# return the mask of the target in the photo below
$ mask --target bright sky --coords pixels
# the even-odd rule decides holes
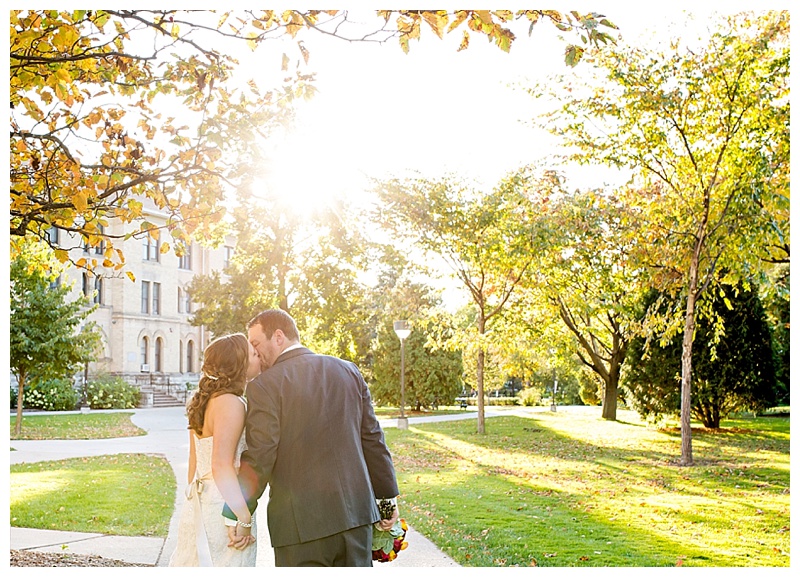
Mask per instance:
[[[421,42],[412,42],[409,54],[404,54],[395,39],[384,44],[350,43],[314,34],[302,36],[311,54],[309,64],[317,74],[318,94],[309,102],[299,104],[294,133],[271,139],[278,165],[286,169],[275,174],[276,186],[292,186],[294,197],[318,201],[319,195],[346,193],[350,198],[359,198],[365,185],[364,175],[377,176],[401,175],[413,169],[433,177],[450,171],[474,180],[479,186],[493,187],[508,171],[546,156],[556,144],[551,135],[523,123],[537,114],[536,101],[514,85],[530,86],[535,81],[558,73],[581,74],[581,65],[571,70],[564,63],[563,52],[567,42],[557,39],[557,30],[545,20],[534,27],[533,37],[519,36],[506,54],[483,38],[473,33],[469,49],[456,52],[461,33],[454,33],[441,41],[424,27]],[[669,32],[671,22],[681,34],[686,32],[684,10],[665,6],[643,13],[619,6],[603,11],[629,41],[649,42]],[[253,65],[263,70],[280,66],[280,50],[258,50]],[[708,7],[697,15],[699,26]],[[738,11],[737,5],[729,6],[728,11]],[[244,65],[250,75],[251,65]]]

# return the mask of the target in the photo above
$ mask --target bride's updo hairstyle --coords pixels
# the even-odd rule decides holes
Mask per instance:
[[[211,342],[205,349],[201,376],[197,390],[192,397],[187,407],[189,426],[197,435],[202,435],[206,407],[209,401],[216,396],[227,393],[234,394],[240,396],[244,393],[248,363],[248,339],[244,334],[236,333],[220,337]]]

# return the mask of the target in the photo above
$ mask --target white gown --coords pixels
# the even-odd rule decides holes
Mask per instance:
[[[178,541],[176,549],[170,559],[169,566],[201,566],[200,558],[206,555],[198,555],[198,547],[204,548],[203,531],[206,538],[212,566],[220,567],[229,566],[256,566],[256,542],[241,551],[228,546],[228,536],[222,513],[224,500],[213,479],[211,468],[211,460],[213,437],[198,438],[195,434],[194,438],[197,464],[195,480],[187,489],[187,498],[183,504],[178,531]],[[235,467],[238,472],[241,454],[246,447],[244,431],[236,452]],[[256,536],[255,514],[253,516],[252,536]],[[201,528],[199,541],[196,528],[198,523]]]

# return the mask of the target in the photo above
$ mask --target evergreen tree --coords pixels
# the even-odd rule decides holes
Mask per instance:
[[[747,409],[758,410],[774,404],[776,382],[770,331],[765,312],[756,290],[741,283],[735,287],[720,288],[718,297],[713,301],[711,318],[702,317],[697,324],[692,358],[696,379],[692,402],[692,415],[709,428],[719,428],[720,421],[735,410]],[[628,353],[629,368],[624,381],[637,411],[644,417],[658,417],[665,414],[678,414],[680,410],[680,380],[682,341],[679,334],[663,346],[653,339],[646,348],[646,340],[641,337],[634,338]],[[659,300],[659,294],[652,290],[645,298],[645,307],[668,306],[666,300]]]

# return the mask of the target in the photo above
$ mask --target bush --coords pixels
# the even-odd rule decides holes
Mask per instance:
[[[73,386],[72,381],[68,379],[51,379],[53,380],[41,381],[33,386],[24,388],[23,399],[23,408],[50,411],[70,411],[75,409],[80,399],[80,394]]]
[[[140,391],[137,387],[128,383],[120,377],[104,376],[96,378],[87,384],[87,399],[89,404],[92,409],[123,409],[134,408],[138,406],[140,398]]]
[[[541,404],[542,392],[539,388],[530,387],[524,389],[520,391],[518,396],[520,403],[524,406],[537,406]]]
[[[11,410],[16,410],[17,408],[17,399],[18,401],[17,391],[14,387],[10,387],[11,405]]]

